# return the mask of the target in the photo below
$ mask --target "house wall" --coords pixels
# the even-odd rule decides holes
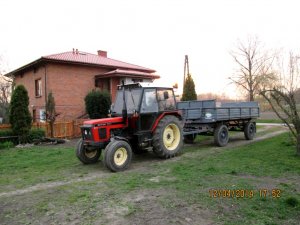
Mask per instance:
[[[33,70],[33,69],[15,77],[15,81],[16,85],[20,84],[24,85],[28,92],[29,100],[29,110],[32,114],[34,109],[35,111],[36,109],[36,119],[39,119],[39,114],[40,110],[45,108],[45,91],[44,87],[45,79],[45,69],[44,67],[40,67]],[[35,94],[35,80],[38,80],[36,79],[41,79],[42,83],[42,94],[40,97],[36,97]]]
[[[94,76],[101,73],[107,72],[108,70],[104,68],[100,68],[62,64],[54,64],[52,63],[47,65],[47,90],[48,92],[52,91],[56,102],[56,112],[61,113],[57,119],[70,120],[80,117],[85,114],[85,105],[84,98],[91,90],[95,88],[95,81]]]
[[[72,120],[85,115],[85,104],[84,99],[88,92],[95,89],[95,76],[110,71],[110,69],[80,65],[75,65],[56,63],[50,63],[38,67],[34,70],[32,69],[21,76],[19,75],[15,77],[15,81],[16,85],[23,84],[28,91],[30,103],[28,108],[33,116],[33,110],[36,110],[36,121],[39,121],[41,110],[45,110],[46,99],[49,92],[52,91],[56,104],[56,111],[61,114],[57,118],[57,120]],[[116,96],[117,87],[120,83],[120,77],[111,77],[110,80],[110,89],[112,100],[113,102]],[[41,79],[42,83],[42,94],[39,98],[35,96],[35,80]]]
[[[114,77],[112,78],[111,79],[111,92],[112,102],[114,102],[116,96],[117,86],[118,85],[120,85],[120,78],[118,77]]]

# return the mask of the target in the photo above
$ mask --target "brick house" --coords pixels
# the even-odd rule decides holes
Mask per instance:
[[[52,91],[56,104],[56,111],[60,114],[57,120],[72,120],[86,116],[84,99],[88,92],[96,88],[109,91],[112,97],[112,101],[114,101],[117,87],[123,79],[125,83],[142,82],[151,82],[160,76],[153,74],[155,70],[139,66],[108,58],[106,51],[98,51],[98,54],[92,54],[78,51],[73,49],[73,51],[50,55],[42,57],[5,75],[14,78],[16,85],[23,84],[28,91],[30,104],[29,108],[35,121],[44,121],[46,99],[49,92]]]

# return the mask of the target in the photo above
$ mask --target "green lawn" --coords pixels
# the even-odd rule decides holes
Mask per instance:
[[[67,224],[75,221],[85,224],[108,224],[114,221],[118,224],[140,224],[160,218],[157,224],[184,224],[178,217],[193,224],[200,224],[200,219],[207,218],[215,224],[299,224],[300,218],[300,158],[295,156],[294,146],[290,144],[288,133],[276,137],[241,147],[217,148],[209,144],[200,146],[201,142],[207,138],[196,138],[196,144],[184,148],[184,154],[171,160],[158,160],[150,153],[143,156],[135,156],[131,167],[123,173],[111,173],[104,169],[101,163],[86,166],[79,163],[75,156],[73,148],[40,148],[0,150],[0,193],[44,182],[67,180],[79,178],[99,173],[105,176],[86,181],[77,182],[46,190],[42,190],[11,197],[0,197],[0,219],[4,224],[49,223],[58,223]],[[212,192],[219,190],[230,190],[235,193],[251,192],[254,196],[235,197],[227,197],[213,196]],[[260,196],[260,190],[266,192],[267,196]]]
[[[279,119],[257,119],[256,122],[259,123],[281,123],[283,122]]]

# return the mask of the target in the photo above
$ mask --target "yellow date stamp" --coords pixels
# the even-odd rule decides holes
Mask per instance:
[[[210,189],[209,192],[209,196],[212,198],[252,198],[255,196],[257,196],[261,198],[265,198],[269,197],[274,198],[280,198],[282,193],[283,192],[279,189],[266,189],[264,188],[262,189],[255,190],[251,189]]]

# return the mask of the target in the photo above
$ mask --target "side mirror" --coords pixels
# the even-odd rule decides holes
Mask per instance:
[[[169,98],[169,92],[168,91],[164,91],[163,93],[164,99],[165,100]]]

